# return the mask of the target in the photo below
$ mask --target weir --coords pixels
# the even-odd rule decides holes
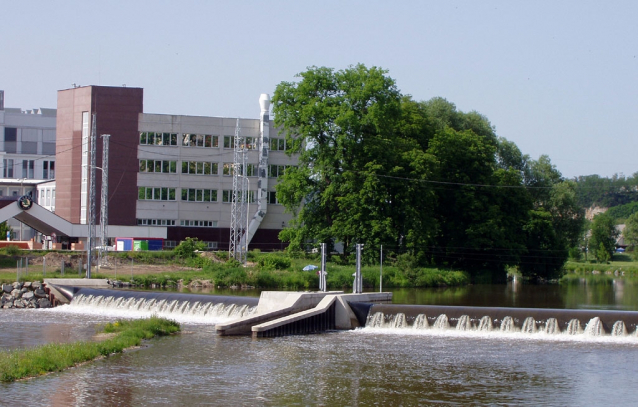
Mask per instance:
[[[159,292],[152,292],[64,286],[52,286],[70,302],[70,309],[91,308],[108,312],[121,311],[124,315],[128,312],[132,315],[145,314],[151,314],[175,319],[183,317],[191,320],[195,319],[204,322],[209,319],[214,321],[240,318],[253,314],[258,304],[258,299],[253,297],[206,295]]]
[[[392,293],[374,293],[346,294],[340,291],[328,292],[287,292],[263,291],[260,298],[123,290],[49,285],[50,289],[69,301],[71,310],[83,307],[102,310],[111,315],[118,311],[124,312],[124,316],[137,316],[137,313],[154,314],[180,320],[215,324],[215,332],[220,335],[251,335],[255,337],[270,337],[324,332],[331,330],[343,330],[361,327],[399,329],[429,329],[467,331],[535,334],[533,333],[603,336],[638,336],[638,312],[630,311],[567,309],[552,309],[391,304]]]
[[[630,311],[563,309],[508,308],[500,307],[468,307],[458,306],[412,305],[358,303],[350,305],[362,325],[374,328],[433,329],[453,329],[467,331],[487,331],[558,334],[586,334],[595,336],[608,335],[614,336],[633,335],[638,336],[638,312]]]
[[[391,303],[392,293],[345,294],[341,291],[331,292],[285,292],[263,291],[260,298],[248,297],[188,294],[124,290],[57,285],[49,283],[48,287],[67,302],[70,311],[88,309],[97,312],[101,310],[110,315],[121,312],[124,316],[155,315],[176,319],[186,319],[194,322],[215,323],[215,330],[220,335],[251,335],[255,337],[271,337],[289,335],[315,333],[338,329],[352,329],[361,326],[357,317],[348,304],[353,301],[363,301],[367,303]]]

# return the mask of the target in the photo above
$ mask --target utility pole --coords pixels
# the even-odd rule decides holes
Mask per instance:
[[[96,153],[96,114],[92,113],[92,128],[90,138],[90,149],[89,178],[89,194],[88,217],[87,257],[86,278],[91,278],[92,255],[93,242],[95,234],[95,192],[96,194],[95,181]]]
[[[246,220],[247,216],[245,203],[248,199],[248,191],[246,171],[247,171],[245,138],[241,134],[240,130],[239,119],[237,119],[234,140],[233,186],[231,205],[231,220],[230,233],[229,256],[237,260],[242,263],[246,262],[247,253],[246,246],[241,244],[242,236],[247,232],[246,225]]]
[[[108,246],[108,168],[109,148],[110,134],[102,134],[103,143],[102,166],[101,205],[100,212],[100,220],[101,234],[99,254],[99,265],[102,265],[105,258],[108,254],[106,247]]]

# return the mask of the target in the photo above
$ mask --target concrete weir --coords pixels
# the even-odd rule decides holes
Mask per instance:
[[[353,329],[362,325],[348,303],[360,302],[373,303],[390,303],[392,299],[392,293],[374,293],[346,294],[340,291],[326,292],[286,292],[268,291],[262,293],[257,308],[256,314],[226,323],[216,325],[216,332],[220,335],[251,335],[255,337],[269,337],[322,332],[328,330],[342,330]]]

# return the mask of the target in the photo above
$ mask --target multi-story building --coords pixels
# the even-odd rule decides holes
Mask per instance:
[[[0,154],[1,158],[0,181],[0,199],[15,200],[19,197],[30,193],[36,198],[36,186],[41,183],[55,178],[56,114],[56,110],[43,108],[27,110],[16,108],[5,108],[4,103],[4,91],[0,90]],[[35,236],[36,231],[14,219],[9,219],[8,223],[12,228],[17,240],[27,240]]]
[[[261,110],[260,119],[186,116],[143,113],[143,92],[142,88],[87,86],[58,91],[56,159],[58,163],[55,186],[48,186],[55,193],[55,200],[51,201],[57,215],[74,224],[87,224],[90,189],[90,137],[94,119],[97,136],[109,134],[108,183],[108,224],[166,229],[166,246],[171,247],[187,237],[195,237],[207,242],[210,248],[226,249],[229,244],[234,163],[234,136],[238,126],[247,148],[246,175],[248,179],[250,203],[249,248],[276,250],[284,247],[277,234],[291,218],[276,201],[274,185],[287,166],[296,165],[296,158],[285,154],[285,140],[278,135],[269,118],[269,98],[263,94],[260,100]],[[95,202],[100,202],[102,155],[102,142],[99,138],[95,146],[98,174],[95,178]]]

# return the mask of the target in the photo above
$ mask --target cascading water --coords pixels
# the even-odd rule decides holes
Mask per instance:
[[[555,318],[549,318],[546,322],[544,333],[552,335],[561,333],[560,330],[557,319]]]
[[[605,331],[601,321],[600,318],[596,317],[590,320],[586,326],[585,331],[584,329],[584,334],[592,336],[600,336],[605,334]]]
[[[408,326],[405,314],[399,313],[400,314],[396,314],[391,323],[391,328],[404,328]]]
[[[419,314],[415,319],[413,326],[414,329],[425,329],[429,328],[429,325],[426,314]]]
[[[384,314],[381,312],[377,312],[370,316],[368,316],[368,319],[366,325],[375,328],[379,328],[383,327],[384,323]]]
[[[471,318],[467,315],[462,315],[459,319],[456,326],[456,329],[460,331],[468,331],[472,329]]]
[[[536,332],[536,322],[534,318],[532,317],[527,317],[525,320],[521,329],[521,332],[530,334]]]
[[[98,314],[126,318],[136,318],[156,315],[183,322],[206,323],[217,323],[252,315],[256,309],[258,299],[250,297],[239,297],[170,293],[146,292],[109,290],[83,288],[75,290],[70,305],[57,307],[55,312],[62,312]]]
[[[577,319],[571,319],[568,324],[566,331],[567,334],[572,335],[581,334],[583,331],[581,327],[580,321]]]
[[[627,334],[627,330],[625,325],[623,321],[616,321],[613,326],[612,328],[611,335],[614,336],[626,336]]]
[[[516,328],[514,324],[513,318],[509,316],[506,316],[502,321],[500,327],[500,331],[506,333],[513,332],[517,329]]]
[[[434,329],[447,329],[450,327],[449,322],[447,315],[443,314],[438,316],[433,326]]]
[[[487,316],[483,316],[480,321],[479,323],[478,330],[481,331],[492,331],[493,327],[493,325],[491,317]]]

